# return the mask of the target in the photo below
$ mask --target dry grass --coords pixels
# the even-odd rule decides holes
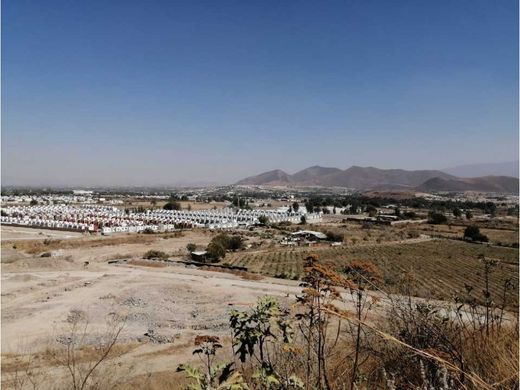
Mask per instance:
[[[167,264],[166,264],[162,262],[155,261],[151,261],[136,259],[135,259],[128,261],[127,264],[131,265],[149,267],[156,268],[160,268],[167,267]]]
[[[261,275],[241,270],[230,269],[218,267],[213,267],[209,265],[207,266],[202,266],[200,269],[209,271],[226,273],[241,277],[242,279],[247,280],[260,280],[264,278]]]
[[[8,241],[2,243],[2,247],[11,248],[15,245],[17,250],[31,254],[36,254],[49,251],[61,249],[91,248],[107,246],[114,246],[128,244],[145,244],[154,242],[162,236],[160,235],[126,234],[124,235],[110,236],[106,237],[86,238],[62,240],[49,239],[43,240],[28,240],[12,242]]]

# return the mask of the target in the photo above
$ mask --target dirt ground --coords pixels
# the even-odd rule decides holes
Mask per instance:
[[[81,238],[82,246],[54,250],[51,257],[42,257],[38,254],[30,254],[12,248],[12,229],[6,229],[2,249],[1,294],[2,311],[1,349],[4,372],[15,365],[15,359],[32,354],[41,354],[56,346],[56,342],[67,335],[72,315],[80,315],[88,321],[89,334],[94,335],[103,331],[109,318],[116,313],[126,318],[124,329],[118,343],[129,351],[119,359],[118,365],[131,371],[132,378],[142,376],[149,379],[151,373],[174,372],[177,365],[193,359],[192,352],[194,335],[207,334],[220,336],[224,340],[229,337],[228,314],[231,308],[245,308],[253,305],[259,296],[272,295],[284,300],[300,291],[298,283],[273,279],[247,280],[231,274],[199,270],[182,265],[159,267],[136,266],[125,264],[108,264],[106,260],[121,257],[139,258],[149,249],[163,250],[169,252],[183,251],[188,242],[206,246],[211,236],[200,232],[187,232],[181,237],[158,238],[149,242],[129,243],[114,245],[110,238],[89,247],[93,239]],[[8,388],[9,375],[3,375],[3,385]],[[32,237],[32,232],[25,232],[26,237]],[[63,240],[64,245],[74,242]]]
[[[183,377],[174,370],[179,364],[195,359],[192,354],[194,336],[204,334],[219,336],[227,347],[230,337],[228,324],[229,312],[232,308],[245,309],[253,305],[260,296],[271,295],[288,305],[294,302],[294,296],[301,291],[298,281],[262,277],[258,280],[251,280],[239,275],[203,270],[180,264],[147,266],[140,258],[150,249],[163,251],[174,257],[185,256],[187,243],[194,243],[201,248],[207,245],[215,233],[203,230],[186,231],[179,234],[91,236],[74,235],[64,232],[7,227],[3,226],[2,231],[1,286],[1,319],[2,387],[11,388],[10,375],[22,357],[42,355],[44,372],[54,372],[52,378],[66,374],[64,370],[59,371],[46,356],[67,334],[72,317],[79,316],[88,322],[87,334],[94,344],[105,328],[108,320],[116,315],[125,317],[124,329],[120,336],[118,346],[125,353],[113,360],[119,371],[132,380],[121,387],[126,389],[149,388],[179,388]],[[108,264],[108,260],[129,258],[133,264]],[[429,244],[423,238],[417,238],[418,244]],[[385,310],[385,304],[382,300],[378,310]],[[365,248],[361,239],[355,247]],[[246,236],[253,242],[259,238]],[[51,253],[48,257],[41,257],[42,253]],[[344,250],[326,247],[327,250]],[[390,233],[388,240],[395,237]]]
[[[39,239],[43,239],[47,238],[52,239],[63,239],[78,238],[83,236],[83,234],[78,232],[58,231],[59,230],[38,229],[30,228],[11,226],[1,226],[1,237],[2,241],[30,240]]]

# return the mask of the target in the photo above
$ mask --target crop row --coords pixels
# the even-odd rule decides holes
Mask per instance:
[[[303,273],[303,259],[311,253],[318,255],[321,261],[332,264],[339,271],[353,259],[373,261],[382,271],[385,282],[384,289],[389,292],[400,292],[402,288],[402,281],[405,275],[413,275],[415,288],[417,296],[445,299],[461,294],[466,285],[471,285],[478,294],[482,290],[484,279],[482,256],[500,261],[490,276],[492,294],[500,296],[505,279],[510,279],[518,289],[518,249],[490,247],[449,240],[435,240],[431,241],[403,245],[389,244],[329,248],[307,248],[303,250],[285,249],[252,253],[240,252],[226,257],[225,262],[229,264],[244,266],[251,271],[266,275],[293,279],[301,277]],[[513,291],[514,301],[517,302],[517,292]]]

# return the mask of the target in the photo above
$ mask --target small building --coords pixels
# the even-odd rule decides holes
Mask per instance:
[[[207,251],[193,251],[192,253],[191,251],[191,256],[192,260],[202,262],[206,262],[208,258],[208,254]]]
[[[399,217],[395,215],[383,214],[379,214],[377,217],[378,220],[383,221],[397,221],[400,219]]]
[[[74,195],[81,195],[85,196],[92,195],[93,193],[93,191],[87,190],[74,190],[72,191]]]
[[[327,237],[324,233],[315,231],[306,230],[302,230],[292,233],[291,235],[296,238],[301,238],[305,239],[309,241],[314,241],[325,240],[328,238]]]

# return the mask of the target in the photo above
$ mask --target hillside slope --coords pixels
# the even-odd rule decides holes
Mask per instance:
[[[291,179],[290,175],[285,172],[281,170],[277,169],[243,179],[236,183],[238,185],[286,185],[290,183]]]
[[[473,191],[486,192],[509,193],[518,193],[519,189],[519,179],[517,178],[504,176],[485,176],[487,177],[450,179],[436,178],[428,180],[416,188],[419,190],[427,192],[454,192]]]

